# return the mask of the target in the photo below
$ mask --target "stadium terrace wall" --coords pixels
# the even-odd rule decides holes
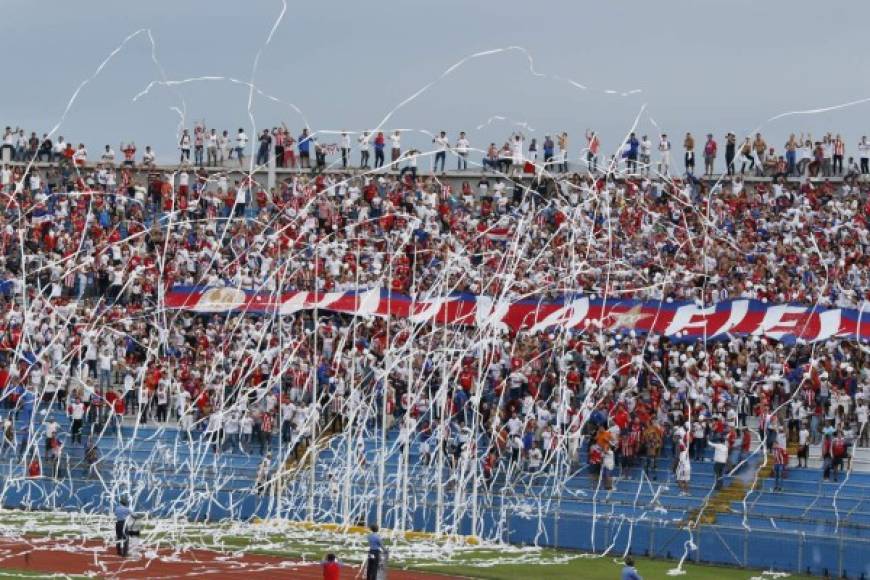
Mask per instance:
[[[278,182],[291,179],[295,176],[315,174],[309,169],[262,167],[255,166],[251,172],[247,163],[241,168],[236,164],[217,167],[197,167],[189,165],[183,167],[176,164],[161,165],[147,168],[140,165],[134,167],[134,181],[144,185],[145,176],[154,173],[176,174],[184,169],[188,172],[203,172],[211,177],[225,173],[230,181],[243,180],[250,177],[262,184],[272,187]],[[457,171],[450,168],[444,173],[433,174],[429,167],[419,167],[417,176],[437,178],[438,182],[450,187],[454,191],[461,191],[463,182],[468,182],[474,186],[484,176],[492,182],[500,181],[521,183],[528,186],[533,180],[535,174],[529,173],[514,175],[482,171],[475,166],[466,171]],[[375,169],[362,170],[354,167],[343,169],[333,167],[323,173],[334,175],[377,178],[385,175],[399,176],[400,172],[395,170]],[[58,164],[42,162],[29,163],[21,162],[1,162],[12,167],[34,167],[41,170],[58,168]],[[746,174],[740,177],[746,183],[763,183],[772,181],[771,177]],[[843,183],[843,176],[818,177],[809,178],[814,182]],[[726,177],[720,174],[710,176],[699,174],[693,178],[708,183],[714,183]],[[569,174],[587,175],[585,164],[571,163]],[[100,163],[92,162],[78,169],[84,172],[91,171],[97,168]],[[791,176],[784,179],[789,182],[796,183],[804,181],[806,177]],[[870,176],[858,176],[857,181],[866,183],[870,180]],[[619,182],[625,179],[623,175],[615,173],[612,177]],[[671,175],[670,180],[684,180],[684,175]]]

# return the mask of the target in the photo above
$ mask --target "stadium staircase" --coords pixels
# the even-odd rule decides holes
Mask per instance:
[[[749,471],[756,474],[750,482],[741,477],[728,478],[720,490],[713,491],[707,502],[698,508],[690,512],[686,523],[691,526],[698,524],[716,524],[719,515],[731,513],[733,503],[742,501],[746,496],[747,492],[773,477],[774,473],[772,457],[768,456],[768,460],[756,470]],[[796,457],[797,449],[797,443],[789,443],[788,452],[790,457]],[[761,458],[750,460],[752,466],[761,463]]]
[[[311,466],[311,462],[314,456],[310,452],[308,439],[298,442],[296,452],[292,455],[288,456],[284,463],[282,475],[286,478],[291,477],[300,470]],[[335,423],[333,418],[320,432],[315,445],[317,450],[321,450],[327,448],[331,439],[338,433],[335,427]]]
[[[744,520],[748,525],[762,529],[774,529],[826,534],[839,534],[862,538],[870,538],[870,474],[865,471],[854,471],[840,474],[837,481],[823,481],[820,468],[797,468],[792,466],[787,469],[782,485],[782,491],[774,491],[774,480],[770,477],[760,481],[757,487],[744,497],[731,499],[727,511],[719,514],[718,523],[743,524]]]

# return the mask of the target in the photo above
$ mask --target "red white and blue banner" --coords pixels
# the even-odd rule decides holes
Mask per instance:
[[[165,307],[203,313],[241,313],[267,315],[288,315],[299,311],[316,309],[361,316],[393,316],[426,323],[473,325],[483,329],[503,327],[536,331],[559,327],[593,331],[602,328],[617,332],[654,333],[679,340],[720,339],[733,335],[758,335],[785,342],[812,342],[834,338],[870,342],[870,310],[826,308],[795,304],[770,304],[755,300],[743,299],[732,300],[705,307],[690,302],[593,298],[583,295],[547,300],[530,298],[512,302],[498,301],[490,297],[459,293],[443,297],[417,298],[379,288],[360,291],[336,292],[290,292],[279,295],[246,291],[230,287],[205,287],[175,286],[166,296]]]

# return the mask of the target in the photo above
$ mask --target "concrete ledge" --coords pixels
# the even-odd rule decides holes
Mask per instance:
[[[227,165],[216,167],[197,167],[190,165],[168,164],[148,168],[138,165],[131,169],[137,174],[160,173],[175,173],[185,169],[191,173],[204,171],[208,174],[226,173],[232,175],[273,175],[278,178],[306,175],[316,175],[313,169],[257,167],[250,174],[246,167]],[[439,177],[464,180],[486,178],[523,179],[530,180],[534,178],[533,174],[527,173],[517,176],[490,171],[485,172],[478,169],[464,171],[452,170],[436,173],[418,168],[418,177]],[[349,167],[348,169],[331,168],[324,171],[324,175],[363,176],[399,176],[401,172],[396,170]],[[816,177],[809,178],[792,176],[785,179],[790,183],[801,183],[807,179],[814,183],[842,183],[846,176]],[[701,175],[694,178],[709,183],[714,183],[718,181],[731,182],[733,178],[723,174],[715,174],[709,177]],[[745,175],[741,177],[745,183],[768,183],[772,181],[772,177],[765,176]],[[30,165],[41,170],[60,169],[59,163],[37,162]],[[579,166],[576,170],[563,174],[551,173],[552,175],[569,176],[575,175],[586,176],[591,175]],[[90,163],[78,169],[85,171],[92,171],[102,164]],[[0,163],[12,167],[25,167],[29,164],[22,162]],[[870,175],[857,176],[857,181],[870,184]],[[625,176],[620,174],[615,180],[622,181],[627,178],[640,179],[640,175]],[[684,179],[686,174],[673,174],[670,179]],[[125,167],[116,163],[114,167],[121,170]]]

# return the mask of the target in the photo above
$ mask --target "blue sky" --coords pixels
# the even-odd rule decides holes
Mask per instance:
[[[720,138],[728,129],[743,135],[778,113],[823,107],[870,97],[865,23],[870,20],[870,3],[857,1],[827,6],[805,0],[786,2],[679,0],[660,2],[501,2],[384,0],[377,2],[292,3],[262,57],[255,81],[259,89],[302,108],[312,128],[356,130],[373,127],[400,102],[462,59],[481,50],[520,45],[528,50],[541,77],[532,75],[526,55],[513,51],[471,60],[397,112],[384,128],[467,131],[474,147],[503,141],[514,127],[506,120],[477,129],[495,114],[530,125],[529,138],[567,129],[577,152],[587,126],[603,134],[605,148],[614,148],[646,104],[637,132],[657,135],[652,119],[673,138],[691,130],[697,137],[712,130]],[[170,80],[210,75],[250,80],[252,63],[282,7],[280,0],[237,2],[194,0],[122,2],[102,0],[74,3],[52,0],[4,0],[0,29],[6,48],[4,88],[0,92],[0,123],[45,132],[58,121],[73,91],[126,36],[143,27],[152,30],[157,55]],[[151,58],[151,47],[144,33],[127,44],[80,94],[58,133],[95,151],[133,138],[140,147],[151,143],[162,159],[175,158],[178,115],[172,109],[186,102],[188,126],[201,119],[218,128],[250,130],[247,87],[219,81],[192,83],[173,88],[157,87],[134,103],[133,97],[161,75]],[[779,150],[790,131],[841,132],[851,146],[870,129],[870,103],[836,111],[781,119],[761,129]],[[289,106],[255,97],[253,110],[258,128],[285,121],[297,134],[304,122]],[[422,147],[429,143],[421,134],[408,134],[404,142]],[[643,91],[626,97],[604,93],[605,89]],[[589,87],[585,92],[553,76],[572,79]]]

